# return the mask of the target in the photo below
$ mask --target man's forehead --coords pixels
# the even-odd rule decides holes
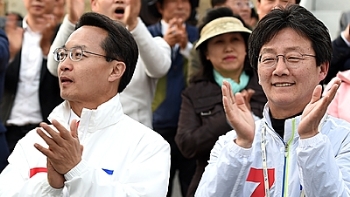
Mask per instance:
[[[296,0],[258,0],[258,2],[262,2],[277,3],[275,2],[281,3],[296,4]]]

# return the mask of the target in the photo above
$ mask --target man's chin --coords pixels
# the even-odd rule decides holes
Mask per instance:
[[[108,17],[111,18],[113,20],[118,21],[122,21],[124,17],[124,14],[113,14],[110,16]]]

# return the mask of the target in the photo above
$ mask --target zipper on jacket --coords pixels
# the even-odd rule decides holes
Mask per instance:
[[[296,128],[296,120],[294,117],[292,120],[292,134],[290,138],[286,144],[284,141],[285,146],[284,155],[284,167],[283,180],[283,184],[282,188],[283,196],[288,196],[288,181],[287,176],[289,172],[289,164],[288,160],[289,156],[289,152],[290,144],[293,142],[295,134]]]

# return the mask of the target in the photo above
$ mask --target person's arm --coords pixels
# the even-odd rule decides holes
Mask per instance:
[[[52,75],[57,76],[58,61],[57,63],[54,59],[53,51],[54,53],[55,49],[63,46],[70,35],[75,29],[75,24],[71,23],[68,19],[68,15],[66,15],[53,42],[50,48],[50,50],[48,54],[47,65],[48,69]]]
[[[67,187],[70,196],[82,196],[86,197],[107,196],[127,196],[150,197],[166,196],[169,175],[170,163],[170,145],[159,136],[150,135],[147,141],[150,143],[139,143],[138,148],[128,154],[126,158],[119,158],[119,159],[131,161],[123,172],[116,170],[112,176],[100,169],[96,169],[83,160],[76,166],[67,173],[65,175],[66,180],[65,185]]]
[[[331,143],[329,137],[333,135],[338,135],[333,138],[340,138],[345,132],[338,132],[335,130],[328,131],[331,129],[327,128],[325,129],[329,130],[324,132],[334,132],[328,136],[320,133],[311,138],[299,140],[299,144],[297,150],[297,161],[303,180],[303,189],[307,197],[308,196],[339,196],[346,197],[350,196],[350,142],[349,137],[345,137],[345,139],[340,146],[340,151],[336,154],[333,152],[336,151],[333,146],[338,146]]]
[[[62,197],[62,189],[55,189],[50,186],[47,180],[47,174],[39,172],[30,176],[30,172],[31,168],[28,162],[29,161],[28,157],[36,157],[35,152],[38,153],[33,147],[27,147],[32,140],[31,140],[26,137],[19,142],[14,150],[8,159],[9,164],[2,172],[0,176],[0,196],[13,197],[34,197],[43,196]],[[46,168],[46,164],[42,163],[42,168]],[[33,136],[33,131],[27,134]]]
[[[47,65],[49,72],[55,76],[57,76],[57,72],[58,62],[55,61],[53,56],[53,52],[54,52],[56,48],[62,47],[64,45],[68,38],[75,29],[75,24],[77,23],[81,16],[84,12],[85,4],[84,0],[67,0],[66,3],[67,10],[67,14],[64,18],[62,23],[53,43],[52,42],[48,56],[48,60]]]
[[[299,142],[297,150],[297,162],[300,170],[300,174],[303,179],[302,183],[305,190],[306,196],[350,196],[350,140],[349,136],[350,132],[348,123],[337,120],[330,117],[325,118],[325,114],[330,102],[332,101],[339,87],[341,80],[336,78],[330,89],[321,96],[322,90],[321,85],[317,85],[313,92],[311,99],[302,112],[300,123],[298,125],[297,129],[299,136]]]
[[[138,18],[138,23],[136,27],[130,32],[134,37],[137,43],[139,50],[141,59],[144,63],[145,69],[148,76],[154,78],[160,78],[167,74],[168,70],[170,69],[171,63],[171,51],[170,46],[166,43],[164,39],[160,37],[152,37],[152,36],[140,18]]]
[[[9,54],[9,43],[4,31],[0,29],[0,71],[5,70],[7,66],[9,61],[10,52]]]
[[[195,197],[217,197],[240,196],[244,196],[243,191],[242,183],[246,182],[246,178],[252,162],[251,153],[252,155],[252,148],[246,149],[238,146],[234,141],[235,137],[236,137],[234,132],[230,132],[224,136],[221,136],[215,145],[212,151],[211,151],[209,163],[205,169],[198,187],[195,194]]]

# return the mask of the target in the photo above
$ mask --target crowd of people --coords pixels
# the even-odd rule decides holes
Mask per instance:
[[[338,37],[332,41],[326,26],[309,11],[298,4],[301,0],[257,0],[255,5],[249,0],[211,0],[212,7],[198,23],[193,21],[193,12],[199,1],[187,0],[119,1],[91,0],[88,6],[85,0],[24,0],[27,13],[23,17],[15,12],[7,14],[4,27],[0,34],[0,196],[116,196],[171,197],[177,171],[182,197],[275,196],[350,196],[350,117],[347,113],[350,96],[350,21],[341,31]],[[141,12],[146,5],[148,12]],[[92,10],[86,12],[86,5]]]

